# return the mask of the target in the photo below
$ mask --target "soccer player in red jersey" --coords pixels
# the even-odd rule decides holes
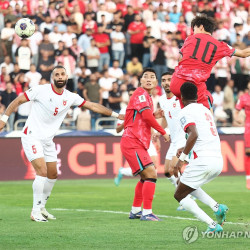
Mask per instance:
[[[206,82],[210,75],[212,69],[216,62],[224,57],[228,56],[230,57],[234,55],[240,57],[246,57],[250,56],[250,48],[245,49],[243,50],[235,49],[231,47],[225,43],[217,40],[213,38],[211,34],[213,33],[216,24],[212,18],[205,15],[199,15],[193,19],[191,24],[194,34],[188,37],[185,41],[183,46],[180,51],[182,58],[176,68],[171,81],[170,89],[173,94],[179,98],[181,106],[183,109],[183,104],[181,100],[180,88],[184,82],[190,82],[196,85],[198,89],[198,103],[201,103],[210,110],[212,99],[211,94],[207,91]]]
[[[239,111],[244,108],[246,117],[245,122],[245,131],[244,135],[245,145],[245,163],[246,179],[246,183],[247,189],[250,189],[250,83],[249,81],[247,88],[248,86],[248,93],[243,94],[238,101],[238,102],[236,105],[235,119],[236,121],[239,120]]]
[[[124,123],[124,132],[120,143],[122,152],[129,164],[132,170],[134,176],[139,174],[141,178],[137,184],[135,190],[135,194],[132,209],[129,216],[130,219],[137,219],[153,221],[159,221],[160,219],[152,213],[152,204],[157,177],[156,169],[147,151],[148,150],[151,138],[151,127],[152,127],[162,134],[165,140],[168,141],[169,137],[164,130],[158,123],[155,118],[159,118],[162,117],[162,113],[161,109],[153,113],[153,104],[150,95],[152,91],[157,85],[158,81],[154,70],[149,68],[145,68],[140,81],[141,87],[138,87],[130,99],[126,111]],[[141,206],[143,202],[143,210],[141,213]]]

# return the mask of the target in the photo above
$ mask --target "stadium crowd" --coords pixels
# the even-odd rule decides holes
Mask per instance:
[[[129,102],[128,89],[138,86],[138,80],[144,67],[152,67],[156,72],[159,80],[162,73],[168,70],[173,70],[178,63],[179,51],[183,44],[186,37],[193,33],[190,26],[193,18],[200,13],[213,17],[217,22],[217,28],[213,34],[216,39],[223,41],[235,48],[243,49],[250,46],[250,5],[248,0],[206,0],[202,1],[184,0],[160,0],[156,1],[148,0],[94,0],[90,1],[78,0],[0,0],[0,115],[4,113],[5,108],[14,98],[35,85],[49,83],[52,70],[55,65],[63,65],[66,69],[69,77],[67,87],[71,91],[76,92],[86,100],[99,103],[117,112]],[[214,99],[214,114],[218,125],[243,126],[244,116],[241,123],[236,122],[233,115],[237,99],[246,91],[250,73],[250,57],[244,58],[224,58],[216,64],[206,84]],[[79,130],[86,130],[95,129],[95,122],[99,118],[99,114],[89,112],[83,108],[73,108],[68,115],[70,122],[63,124],[66,126],[73,122]],[[14,27],[17,20],[26,17],[32,19],[36,26],[36,31],[30,38],[21,40],[15,33]],[[28,118],[31,103],[25,103],[9,119],[9,129],[13,131],[15,120]],[[152,97],[155,108],[162,91],[160,81],[158,87]]]

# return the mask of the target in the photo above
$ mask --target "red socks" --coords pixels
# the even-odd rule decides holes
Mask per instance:
[[[133,203],[133,207],[141,207],[143,199],[142,193],[143,185],[144,181],[142,180],[140,180],[137,184],[135,188],[135,194]]]
[[[156,181],[156,179],[146,179],[143,185],[142,191],[143,201],[143,209],[152,209],[152,203],[155,191]]]
[[[250,176],[250,156],[245,156],[245,168],[246,176]]]

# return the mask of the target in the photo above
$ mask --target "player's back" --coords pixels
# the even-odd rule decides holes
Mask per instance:
[[[189,36],[185,41],[183,46],[180,51],[182,55],[182,59],[179,64],[175,69],[175,73],[177,77],[192,81],[196,83],[205,82],[209,77],[212,69],[216,62],[226,56],[231,56],[234,54],[235,50],[225,43],[217,40],[208,34],[199,33],[194,35]]]
[[[186,132],[186,128],[191,125],[195,125],[198,132],[198,138],[192,150],[199,156],[216,156],[221,157],[221,149],[220,140],[213,117],[210,111],[205,107],[201,104],[196,103],[192,103],[183,108],[180,113],[179,118],[182,127]]]

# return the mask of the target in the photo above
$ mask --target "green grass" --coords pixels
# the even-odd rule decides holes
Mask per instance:
[[[250,239],[241,238],[215,239],[202,238],[201,234],[206,228],[206,224],[192,220],[182,220],[170,217],[164,219],[160,222],[145,222],[138,220],[129,220],[128,216],[131,206],[135,186],[137,179],[124,179],[119,187],[115,187],[112,180],[96,180],[72,180],[66,181],[60,180],[56,183],[51,197],[47,205],[47,209],[56,216],[58,220],[45,223],[32,222],[29,218],[32,204],[32,181],[6,182],[0,182],[0,249],[220,249],[224,248],[231,249],[249,249]],[[235,177],[219,177],[203,187],[217,201],[228,205],[230,209],[226,220],[236,223],[249,223],[248,225],[234,224],[224,224],[224,230],[229,232],[250,231],[250,214],[249,209],[250,191],[246,190],[244,177],[239,176]],[[188,218],[194,217],[187,212],[181,212],[175,211],[178,205],[173,196],[174,188],[165,178],[160,178],[157,183],[156,194],[153,205],[154,213],[160,215],[178,216]],[[190,244],[185,243],[182,236],[183,229],[189,226],[198,226],[199,236],[198,240]],[[198,202],[207,213],[212,216],[212,212],[209,208]],[[128,214],[102,212],[105,210],[126,212]],[[55,210],[55,208],[63,208],[67,210]]]

